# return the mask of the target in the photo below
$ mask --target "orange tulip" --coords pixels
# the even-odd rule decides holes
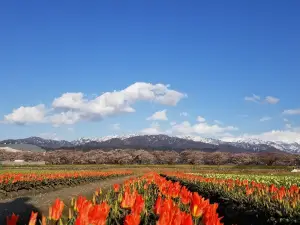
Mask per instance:
[[[115,193],[119,192],[120,188],[120,184],[114,184],[113,187]]]
[[[121,204],[121,207],[124,208],[132,208],[135,202],[136,194],[137,193],[130,193],[130,192],[129,188],[125,188],[127,189],[125,190]]]
[[[223,225],[223,223],[221,223],[221,219],[223,218],[218,218],[218,213],[216,211],[218,207],[218,204],[214,203],[216,204],[214,204],[207,206],[207,207],[202,219],[203,224],[219,225]]]
[[[106,223],[107,218],[110,211],[110,206],[105,202],[102,203],[98,205],[93,206],[89,211],[88,216],[89,222],[90,224],[105,225]]]
[[[160,197],[159,195],[156,201],[154,206],[154,210],[155,214],[159,215],[161,211],[162,201],[161,195]]]
[[[38,213],[36,213],[32,212],[30,217],[29,224],[27,225],[36,225],[36,222]]]
[[[189,191],[188,190],[186,187],[182,187],[181,191],[180,192],[180,198],[181,202],[185,205],[189,204],[191,199],[191,192]]]
[[[88,220],[83,214],[79,214],[76,219],[75,221],[75,225],[89,225],[89,221]]]
[[[192,216],[190,214],[183,212],[181,214],[182,217],[181,221],[181,225],[193,225],[193,223]]]
[[[132,212],[139,214],[143,211],[145,205],[143,197],[141,195],[137,194],[136,197],[135,202],[132,208]]]
[[[44,216],[42,216],[42,225],[46,225],[47,221],[46,217]]]
[[[84,204],[87,200],[86,197],[80,196],[78,196],[76,201],[75,204],[75,210],[79,211],[83,208]]]
[[[132,214],[131,212],[128,216],[127,214],[124,221],[124,225],[139,225],[140,223],[140,214],[132,212]]]
[[[209,204],[209,202],[208,200],[204,200],[198,193],[194,192],[192,196],[192,201],[190,206],[191,214],[195,217],[201,217],[205,209]]]
[[[61,201],[58,197],[53,204],[49,209],[49,218],[56,221],[60,219],[62,215],[62,210],[63,212],[64,205],[63,201]]]

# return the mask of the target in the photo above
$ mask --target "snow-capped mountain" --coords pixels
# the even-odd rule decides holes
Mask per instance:
[[[256,139],[240,139],[236,141],[225,141],[209,138],[204,138],[189,136],[180,136],[156,135],[146,135],[133,134],[120,136],[115,135],[97,138],[82,138],[72,141],[44,139],[37,137],[33,137],[22,139],[12,139],[1,141],[0,144],[29,144],[36,145],[43,148],[52,150],[59,149],[84,149],[82,150],[101,149],[127,148],[134,149],[181,150],[190,149],[206,151],[213,152],[211,151],[234,152],[279,152],[300,153],[300,143],[275,142]]]

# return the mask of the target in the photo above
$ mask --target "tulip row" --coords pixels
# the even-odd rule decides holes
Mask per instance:
[[[292,185],[289,187],[283,187],[285,186],[278,187],[273,184],[270,185],[254,181],[235,179],[226,179],[196,175],[170,172],[165,174],[173,181],[181,181],[181,183],[187,186],[191,189],[196,190],[204,196],[212,196],[209,198],[213,199],[213,196],[218,196],[214,201],[218,202],[218,201],[226,199],[229,201],[237,203],[237,205],[243,206],[243,211],[255,210],[261,213],[268,223],[273,224],[300,224],[300,188],[296,185]]]
[[[7,194],[11,192],[22,190],[27,190],[46,189],[50,187],[61,186],[69,186],[76,185],[82,183],[95,181],[110,177],[124,175],[128,175],[133,173],[130,171],[120,171],[115,171],[73,171],[63,172],[61,171],[49,173],[6,173],[0,174],[0,189],[2,193]]]
[[[221,174],[211,173],[205,174],[193,173],[189,173],[195,175],[200,175],[204,177],[211,178],[227,179],[244,180],[249,180],[270,185],[273,184],[277,186],[282,186],[289,187],[300,182],[300,177],[296,175],[292,176],[274,175],[268,175],[248,174]]]
[[[116,184],[104,195],[100,189],[94,192],[92,200],[88,200],[84,197],[80,196],[76,199],[72,199],[69,210],[68,216],[63,215],[65,204],[58,198],[49,209],[49,217],[43,216],[39,224],[46,225],[54,224],[65,225],[99,225],[112,224],[137,225],[141,224],[158,225],[191,225],[195,224],[208,225],[220,225],[222,224],[217,212],[218,204],[212,204],[197,193],[193,193],[177,182],[172,182],[155,173],[148,173],[141,177],[127,180],[122,185]],[[18,218],[14,213],[13,215],[7,218],[7,225],[16,225]],[[37,214],[33,211],[28,225],[37,225]]]

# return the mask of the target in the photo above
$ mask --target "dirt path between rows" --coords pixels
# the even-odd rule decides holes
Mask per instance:
[[[39,215],[43,214],[43,215],[47,216],[48,214],[49,207],[54,201],[58,196],[67,205],[68,205],[72,197],[75,197],[79,195],[87,196],[91,196],[94,191],[98,188],[101,187],[102,190],[106,190],[116,183],[122,183],[131,177],[134,177],[134,175],[131,176],[120,177],[114,178],[110,178],[96,182],[77,186],[73,187],[67,187],[45,193],[38,194],[34,196],[33,195],[29,195],[12,199],[0,200],[0,224],[6,224],[5,220],[7,215],[11,215],[14,211],[15,214],[20,215],[19,224],[22,225],[28,224],[28,221],[31,211],[39,212]]]

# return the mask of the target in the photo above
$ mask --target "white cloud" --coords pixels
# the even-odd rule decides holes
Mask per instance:
[[[187,117],[188,115],[188,113],[186,112],[182,112],[181,111],[180,116]]]
[[[224,123],[218,120],[214,120],[214,123],[221,125]]]
[[[201,123],[206,121],[207,120],[203,117],[199,116],[197,117],[197,121]]]
[[[187,121],[182,122],[182,123],[174,125],[171,129],[173,134],[188,135],[196,135],[194,134],[201,135],[205,135],[216,136],[225,135],[223,134],[230,131],[234,131],[238,130],[238,128],[233,126],[221,126],[216,124],[212,125],[209,124],[205,122],[200,122],[193,125],[189,122]]]
[[[74,128],[72,127],[70,127],[66,129],[69,130],[67,131],[74,132]]]
[[[120,129],[120,124],[118,123],[116,123],[112,125],[112,129],[115,130],[120,130],[121,128]]]
[[[188,96],[183,93],[170,89],[170,85],[158,84],[154,84],[141,82],[137,82],[120,91],[106,92],[91,99],[86,98],[83,93],[80,92],[76,93],[68,92],[53,100],[52,105],[53,109],[46,114],[46,109],[44,105],[40,105],[32,107],[21,107],[12,111],[12,113],[5,116],[5,122],[22,124],[42,122],[51,122],[56,126],[63,124],[73,124],[82,120],[100,120],[106,117],[116,115],[123,113],[130,113],[135,112],[133,105],[137,102],[141,101],[154,102],[164,105],[175,106],[183,98]]]
[[[142,132],[139,133],[143,134],[148,135],[153,135],[162,134],[166,132],[161,131],[160,126],[157,122],[154,122],[154,124],[153,122],[149,128],[146,128],[140,131]]]
[[[296,142],[300,143],[300,129],[298,128],[290,130],[274,130],[258,134],[245,134],[241,136],[235,137],[223,137],[222,140],[225,141],[235,141],[247,139],[260,139],[266,141],[280,141],[287,142],[291,143]]]
[[[268,96],[265,98],[265,102],[269,103],[270,104],[277,104],[280,100],[281,99],[272,96]]]
[[[55,126],[66,125],[71,125],[77,123],[81,118],[81,117],[80,113],[72,111],[66,111],[68,112],[63,112],[52,115],[48,117],[47,116],[48,121],[52,123],[54,127]]]
[[[287,129],[291,129],[292,127],[292,125],[290,124],[285,124],[285,128]]]
[[[233,126],[228,126],[222,127],[218,125],[210,125],[206,123],[200,123],[193,126],[194,129],[197,134],[214,135],[226,132],[227,131],[234,131],[238,130],[238,128]]]
[[[66,93],[62,94],[62,96],[53,100],[52,106],[55,108],[64,108],[68,110],[73,109],[79,109],[84,106],[84,105],[87,101],[88,100],[84,99],[84,94],[80,92],[78,93]]]
[[[288,122],[289,120],[286,118],[283,119],[284,122]]]
[[[173,121],[169,123],[171,124],[169,125],[173,126],[177,123],[174,121]]]
[[[151,116],[146,119],[148,120],[168,120],[166,113],[167,113],[167,110],[161,110],[163,111],[158,111],[156,112]]]
[[[288,115],[300,115],[300,108],[298,109],[291,109],[285,110],[284,109],[283,114]]]
[[[247,96],[243,99],[246,101],[250,101],[258,103],[260,100],[260,96],[253,94],[251,95],[253,96]]]
[[[264,122],[272,119],[271,117],[265,116],[264,118],[263,116],[260,120],[260,122]]]
[[[231,134],[227,132],[229,132],[238,130],[238,128],[233,126],[222,126],[215,124],[211,125],[205,122],[205,119],[203,117],[197,118],[198,122],[194,124],[192,124],[188,121],[184,121],[181,123],[177,123],[173,122],[169,125],[172,127],[166,130],[161,130],[159,124],[155,123],[152,124],[151,127],[143,129],[140,133],[147,134],[165,134],[177,136],[191,136],[196,137],[200,135],[201,136],[212,136],[216,137],[225,136],[230,136]]]
[[[22,125],[32,123],[40,123],[45,122],[45,118],[46,110],[45,105],[42,104],[31,107],[27,107],[21,106],[20,108],[16,109],[14,109],[12,113],[4,116],[4,121],[9,123],[13,123]]]
[[[251,101],[257,103],[262,103],[264,102],[270,104],[277,104],[280,100],[281,99],[271,96],[266,96],[264,100],[265,101],[261,100],[261,97],[257,95],[253,94],[251,95],[253,96],[247,96],[243,99],[246,101]]]
[[[186,135],[189,135],[195,133],[193,128],[190,122],[186,121],[183,122],[179,124],[174,125],[171,129],[171,132],[174,133]]]
[[[60,140],[60,139],[57,134],[58,133],[42,133],[38,135],[40,137],[46,139],[56,140]]]

